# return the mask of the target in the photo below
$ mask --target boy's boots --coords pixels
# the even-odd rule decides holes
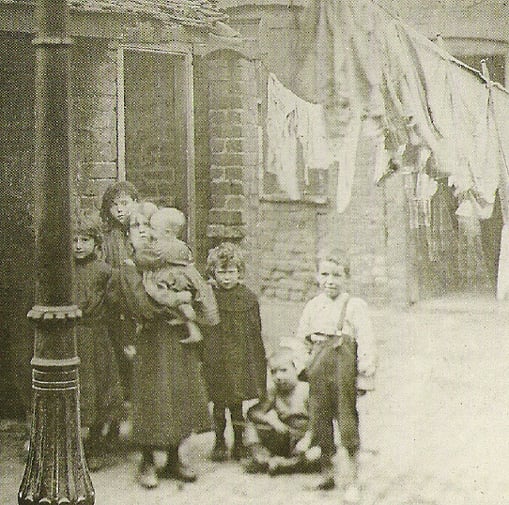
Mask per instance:
[[[228,449],[226,445],[224,434],[226,426],[225,409],[214,406],[213,413],[214,422],[215,438],[215,443],[211,453],[210,457],[212,461],[221,462],[225,462],[228,458]]]
[[[358,473],[359,467],[357,454],[348,456],[348,475],[348,483],[345,489],[344,498],[345,504],[358,504],[361,500],[361,496],[359,484],[358,479]]]
[[[269,468],[270,452],[264,446],[259,443],[254,443],[249,446],[250,458],[244,466],[244,470],[248,473],[260,473],[267,472]]]
[[[318,490],[332,490],[335,486],[335,467],[331,456],[324,456],[322,455],[320,459],[321,479],[317,487]]]

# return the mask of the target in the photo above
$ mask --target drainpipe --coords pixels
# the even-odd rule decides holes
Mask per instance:
[[[41,504],[94,505],[94,491],[84,458],[80,429],[78,364],[76,341],[76,321],[81,312],[73,302],[73,273],[71,215],[70,118],[70,57],[72,41],[67,37],[69,11],[65,0],[37,0],[35,14],[37,34],[33,42],[36,50],[35,101],[35,137],[34,218],[36,257],[36,303],[27,316],[34,322],[35,332],[34,354],[32,361],[32,416],[29,453],[24,474],[18,495],[18,505]]]

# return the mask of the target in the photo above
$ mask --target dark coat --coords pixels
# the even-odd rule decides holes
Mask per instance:
[[[127,265],[121,269],[120,281],[124,293],[128,294],[128,304],[132,313],[141,324],[140,331],[137,336],[133,396],[133,440],[136,445],[162,448],[177,445],[193,432],[200,432],[210,430],[211,424],[207,406],[206,389],[196,344],[181,344],[179,341],[188,337],[186,326],[182,324],[171,325],[171,311],[153,302],[144,290],[141,276],[134,266]]]
[[[105,317],[105,297],[111,277],[111,267],[102,261],[94,258],[83,261],[76,261],[76,285],[77,303],[83,314],[77,325],[77,345],[78,355],[81,361],[79,370],[80,380],[80,405],[82,424],[87,427],[119,419],[121,414],[122,404],[122,393],[118,369],[112,345],[108,335]]]
[[[240,403],[244,400],[256,398],[264,398],[266,393],[267,366],[264,346],[261,333],[261,321],[258,301],[255,294],[250,291],[246,286],[240,284],[229,290],[218,288],[214,290],[219,310],[220,323],[214,327],[204,328],[204,363],[210,401],[220,404]]]

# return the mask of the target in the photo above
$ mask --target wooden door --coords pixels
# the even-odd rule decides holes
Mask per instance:
[[[160,205],[176,207],[183,211],[188,220],[188,242],[194,246],[194,170],[192,88],[192,79],[190,75],[190,54],[127,48],[123,50],[123,82],[125,161],[125,178],[135,184],[143,198]]]

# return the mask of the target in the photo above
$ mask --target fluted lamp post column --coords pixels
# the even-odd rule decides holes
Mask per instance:
[[[72,41],[67,37],[68,7],[65,0],[37,0],[36,11],[37,34],[33,42],[36,49],[35,100],[35,163],[34,186],[34,221],[36,245],[36,303],[27,316],[34,321],[35,331],[34,355],[32,361],[32,418],[29,453],[24,474],[18,495],[18,504],[63,505],[94,505],[94,492],[85,462],[80,434],[78,360],[76,346],[76,319],[81,316],[78,307],[73,304],[73,275],[71,223],[70,114],[70,54]]]

